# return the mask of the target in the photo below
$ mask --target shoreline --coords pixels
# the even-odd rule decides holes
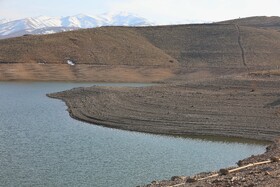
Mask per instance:
[[[280,87],[278,81],[272,80],[256,79],[248,80],[248,78],[244,79],[229,78],[223,79],[219,78],[208,82],[203,82],[172,85],[161,85],[142,88],[122,88],[104,87],[78,88],[54,94],[48,94],[49,97],[63,100],[67,105],[70,116],[75,119],[111,128],[148,133],[180,136],[181,135],[194,135],[245,138],[271,142],[266,152],[260,155],[250,157],[238,162],[240,166],[269,159],[273,156],[280,157],[280,127],[278,127],[279,115],[278,117],[279,106],[274,103],[279,100],[279,95],[277,88]],[[265,165],[265,167],[271,167],[275,175],[268,175],[262,170],[264,166],[258,166],[238,173],[240,180],[236,180],[230,183],[224,177],[237,177],[232,174],[211,179],[202,182],[186,183],[187,177],[176,178],[176,180],[159,181],[146,186],[168,186],[182,183],[186,186],[198,185],[207,186],[232,185],[237,184],[247,185],[250,181],[256,184],[267,184],[263,182],[273,181],[272,183],[279,180],[276,176],[280,175],[280,167],[274,163]],[[257,90],[252,91],[252,84],[258,84]],[[210,174],[197,174],[204,177]],[[247,173],[255,170],[251,175]],[[259,182],[259,178],[266,178]],[[258,178],[253,176],[258,174]]]
[[[179,137],[183,138],[196,139],[216,142],[223,141],[228,142],[247,143],[251,144],[264,145],[267,147],[274,143],[276,141],[274,140],[269,140],[254,138],[238,137],[234,136],[218,135],[220,134],[214,135],[207,135],[194,132],[195,133],[189,134],[170,134],[166,133],[150,132],[143,131],[131,130],[120,127],[113,126],[107,125],[104,123],[100,123],[98,124],[91,121],[86,120],[82,118],[80,118],[72,114],[70,104],[62,98],[58,98],[54,96],[51,94],[47,94],[47,98],[48,97],[52,99],[56,99],[61,101],[64,102],[67,108],[67,111],[70,117],[81,122],[106,128],[116,129],[120,130],[133,132],[150,134],[154,135],[165,136]]]

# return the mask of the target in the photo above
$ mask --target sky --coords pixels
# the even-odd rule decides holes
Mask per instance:
[[[201,0],[0,0],[0,19],[6,18],[11,19],[16,19],[28,17],[45,16],[52,16],[56,17],[61,16],[67,16],[80,14],[95,15],[111,12],[126,12],[135,14],[145,18],[152,22],[162,24],[196,21],[218,21],[242,17],[257,16],[280,16],[280,0]]]

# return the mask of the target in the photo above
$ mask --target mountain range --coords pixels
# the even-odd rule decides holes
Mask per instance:
[[[92,16],[80,14],[74,16],[60,17],[49,17],[45,16],[33,17],[15,20],[0,19],[0,39],[16,37],[29,34],[32,35],[49,34],[58,32],[75,30],[83,28],[91,28],[105,26],[147,26],[153,24],[146,19],[130,13],[120,12],[122,13],[109,13],[103,14],[96,16]]]

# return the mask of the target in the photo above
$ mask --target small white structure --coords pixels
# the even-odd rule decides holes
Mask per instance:
[[[71,65],[72,66],[76,65],[75,64],[73,61],[69,60],[67,60],[67,64]]]

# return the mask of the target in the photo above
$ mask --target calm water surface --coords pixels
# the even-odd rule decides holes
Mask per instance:
[[[157,179],[167,179],[174,175],[191,175],[203,171],[209,171],[232,165],[241,158],[264,152],[265,146],[260,144],[241,142],[215,141],[162,136],[130,132],[91,125],[70,118],[66,110],[66,105],[61,101],[46,97],[46,93],[55,92],[82,86],[90,86],[95,84],[70,83],[12,82],[0,82],[0,186],[83,186],[106,187],[110,186],[121,187],[127,187],[145,184]],[[129,86],[145,86],[140,84],[115,84]]]

